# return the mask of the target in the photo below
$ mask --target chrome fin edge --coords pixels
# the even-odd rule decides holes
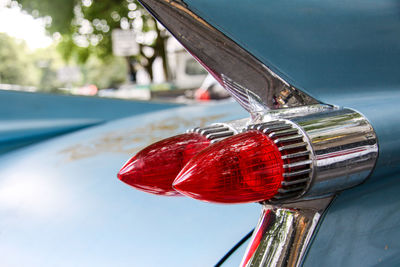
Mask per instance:
[[[280,77],[243,48],[214,27],[212,25],[192,11],[184,1],[158,0],[139,0],[144,7],[160,22],[164,25],[179,42],[199,61],[236,100],[242,107],[252,114],[267,110],[318,104],[318,101],[297,88],[291,85]]]

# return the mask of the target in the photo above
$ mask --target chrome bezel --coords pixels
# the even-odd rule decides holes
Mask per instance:
[[[313,174],[313,169],[312,165],[313,161],[313,153],[309,146],[308,139],[301,129],[291,122],[283,119],[250,125],[246,128],[246,131],[255,130],[259,131],[268,136],[275,144],[281,153],[281,157],[284,163],[283,167],[284,171],[283,176],[283,180],[281,183],[281,187],[276,195],[272,199],[267,201],[271,203],[300,198],[307,190],[312,182]],[[301,167],[295,171],[291,170],[294,167]],[[294,162],[290,163],[291,158]]]

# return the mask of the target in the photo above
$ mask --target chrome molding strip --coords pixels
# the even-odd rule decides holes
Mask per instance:
[[[324,212],[333,199],[331,196],[327,198],[301,202],[295,204],[284,206],[272,206],[264,205],[262,211],[261,216],[246,251],[240,266],[245,267],[257,266],[294,267],[301,266],[305,254],[313,234]]]
[[[269,109],[274,109],[301,106],[320,103],[319,102],[298,89],[289,84],[236,43],[201,18],[188,8],[184,1],[162,0],[139,0],[145,8],[163,24],[172,34],[232,95],[238,102],[244,108],[251,113],[257,113]]]

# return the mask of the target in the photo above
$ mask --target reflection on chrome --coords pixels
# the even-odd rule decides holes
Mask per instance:
[[[314,175],[313,184],[305,195],[305,197],[314,197],[343,190],[357,185],[361,183],[367,178],[374,168],[378,155],[378,148],[377,139],[374,130],[369,122],[358,112],[348,109],[338,109],[296,118],[293,120],[306,134],[309,139],[310,145],[314,153],[313,165]]]
[[[299,203],[292,207],[263,206],[262,213],[242,261],[241,266],[273,266],[277,267],[288,266],[292,267],[300,266],[305,254],[309,242],[321,216],[332,199],[330,198],[323,199]]]
[[[235,134],[250,130],[258,130],[272,138],[281,152],[285,170],[284,177],[279,193],[268,203],[285,203],[326,196],[357,185],[365,181],[372,172],[378,157],[378,147],[377,138],[373,128],[366,118],[356,111],[318,104],[304,107],[298,107],[287,109],[272,110],[262,113],[258,119],[243,119],[194,129],[203,133],[207,133],[214,137],[213,143]]]
[[[303,92],[289,84],[254,57],[233,41],[215,28],[188,8],[184,1],[156,0],[140,0],[143,6],[149,10],[151,14],[157,18],[206,69],[223,85],[242,106],[251,113],[261,112],[266,109],[274,109],[307,105],[319,103],[318,101],[312,98]]]
[[[353,187],[365,181],[372,172],[377,160],[378,154],[378,147],[377,138],[373,128],[366,118],[361,114],[354,110],[318,105],[313,105],[308,107],[301,107],[265,112],[262,117],[257,120],[262,123],[254,123],[247,127],[250,129],[264,127],[272,123],[276,124],[279,121],[284,122],[291,125],[298,130],[297,134],[302,136],[302,145],[307,147],[309,158],[310,169],[311,182],[307,182],[307,187],[303,189],[299,188],[290,187],[291,191],[302,189],[302,194],[297,193],[297,197],[291,197],[288,201],[298,201],[302,199],[306,199],[315,198],[337,193],[339,191]],[[296,153],[300,152],[298,148],[289,137],[288,133],[286,133],[287,147]],[[287,166],[292,167],[300,174],[299,163],[307,163],[305,162],[298,162],[292,159],[292,163]]]

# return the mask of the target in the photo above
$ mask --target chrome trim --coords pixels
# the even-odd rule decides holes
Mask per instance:
[[[251,113],[263,112],[268,109],[274,109],[301,106],[320,103],[305,93],[289,84],[239,45],[212,26],[206,21],[191,10],[184,1],[162,0],[139,0],[146,9],[169,30],[172,34],[232,95],[239,103],[244,108]]]
[[[293,149],[304,147],[305,147],[309,144],[305,142],[301,142],[301,143],[287,145],[285,146],[279,147],[279,151],[283,151]]]
[[[260,131],[267,135],[276,145],[281,153],[281,157],[284,163],[283,168],[283,180],[277,194],[269,202],[271,203],[280,202],[284,199],[296,199],[302,196],[310,186],[313,174],[311,166],[312,160],[312,152],[306,142],[308,139],[300,129],[296,125],[289,121],[285,120],[276,120],[267,122],[249,125],[246,130],[255,130]],[[282,150],[279,148],[287,148]]]
[[[314,152],[313,167],[315,173],[312,185],[304,197],[316,197],[340,191],[357,185],[365,181],[372,171],[375,165],[378,155],[378,145],[376,135],[372,126],[363,115],[353,110],[347,109],[338,109],[295,118],[292,121],[298,125],[302,129],[309,139],[309,144]]]
[[[316,105],[305,108],[295,108],[298,112],[294,114],[292,110],[278,110],[266,112],[254,123],[247,126],[246,130],[258,130],[268,135],[278,147],[281,152],[285,171],[281,190],[269,203],[293,202],[305,199],[322,197],[357,185],[365,181],[374,168],[378,155],[378,149],[377,138],[372,126],[364,116],[353,110],[320,105]],[[301,189],[301,181],[305,181]]]
[[[197,133],[202,135],[208,139],[209,139],[211,143],[214,143],[224,139],[237,133],[237,131],[233,128],[227,124],[221,123],[217,123],[209,126],[203,127],[198,127],[185,131],[188,133]]]
[[[322,105],[294,108],[297,112],[294,115],[293,110],[284,109],[267,112],[255,123],[250,118],[217,124],[203,128],[196,128],[191,131],[202,134],[208,138],[214,143],[241,132],[249,130],[257,130],[262,132],[272,139],[281,153],[285,171],[282,190],[269,202],[272,203],[286,201],[298,201],[309,198],[316,198],[337,192],[357,185],[363,182],[371,173],[378,157],[378,149],[377,138],[371,125],[365,117],[356,111],[348,109],[340,109]]]
[[[240,266],[245,267],[255,266],[294,267],[301,266],[305,254],[310,241],[314,232],[323,213],[331,202],[333,198],[329,197],[327,198],[301,202],[295,204],[278,206],[276,205],[272,206],[264,205],[262,211],[261,216],[246,251]]]

